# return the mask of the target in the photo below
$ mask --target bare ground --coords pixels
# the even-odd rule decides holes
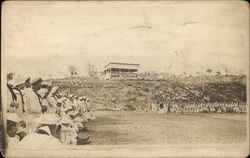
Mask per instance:
[[[176,114],[166,115],[161,115],[153,113],[144,113],[121,111],[96,111],[96,121],[88,123],[88,128],[90,131],[79,134],[83,136],[89,135],[91,137],[92,145],[119,145],[128,144],[139,145],[174,144],[198,144],[219,143],[226,144],[245,143],[246,139],[246,126],[247,114],[190,114],[180,115]]]

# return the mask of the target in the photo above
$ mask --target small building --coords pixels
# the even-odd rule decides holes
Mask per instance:
[[[104,67],[104,71],[106,78],[106,79],[110,79],[114,78],[119,79],[126,79],[132,77],[132,78],[137,76],[138,71],[139,67],[139,64],[126,63],[122,63],[110,62]]]

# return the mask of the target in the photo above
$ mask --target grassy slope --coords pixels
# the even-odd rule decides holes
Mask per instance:
[[[199,102],[203,101],[203,96],[210,96],[210,101],[215,102],[215,101],[222,102],[224,101],[229,102],[246,102],[246,77],[242,76],[205,76],[203,77],[181,78],[173,80],[161,81],[86,81],[83,86],[71,91],[75,94],[84,95],[92,99],[91,102],[100,107],[107,105],[121,104],[122,106],[126,106],[130,107],[130,105],[136,107],[140,104],[145,107],[145,106],[149,106],[152,100],[161,100],[162,96],[160,95],[156,96],[152,93],[161,91],[166,97],[170,97],[172,101],[177,101],[192,102],[194,101]],[[54,84],[67,88],[70,87],[68,80],[64,79],[65,80],[58,81]]]

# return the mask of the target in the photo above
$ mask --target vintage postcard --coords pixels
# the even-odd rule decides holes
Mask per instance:
[[[244,1],[6,1],[2,3],[1,52],[1,153],[7,157],[188,157],[246,157],[249,153],[249,27],[249,4]]]

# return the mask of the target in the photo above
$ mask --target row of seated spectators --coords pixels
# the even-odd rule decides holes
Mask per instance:
[[[96,83],[82,82],[74,82],[76,83],[71,82],[70,84],[74,86],[74,87],[89,88],[116,88],[119,86],[116,84],[108,83],[104,84]]]
[[[145,73],[128,72],[112,72],[110,77],[101,76],[101,78],[105,79],[116,80],[161,80],[166,79],[172,76],[161,75],[156,73],[147,73],[143,72]]]
[[[147,111],[158,112],[162,114],[167,113],[165,114],[176,113],[182,114],[187,113],[246,113],[247,108],[247,104],[245,103],[234,103],[232,102],[228,103],[224,102],[220,103],[219,102],[209,103],[175,103],[168,102],[164,103],[153,103],[152,102],[151,107],[139,110],[140,111]]]

